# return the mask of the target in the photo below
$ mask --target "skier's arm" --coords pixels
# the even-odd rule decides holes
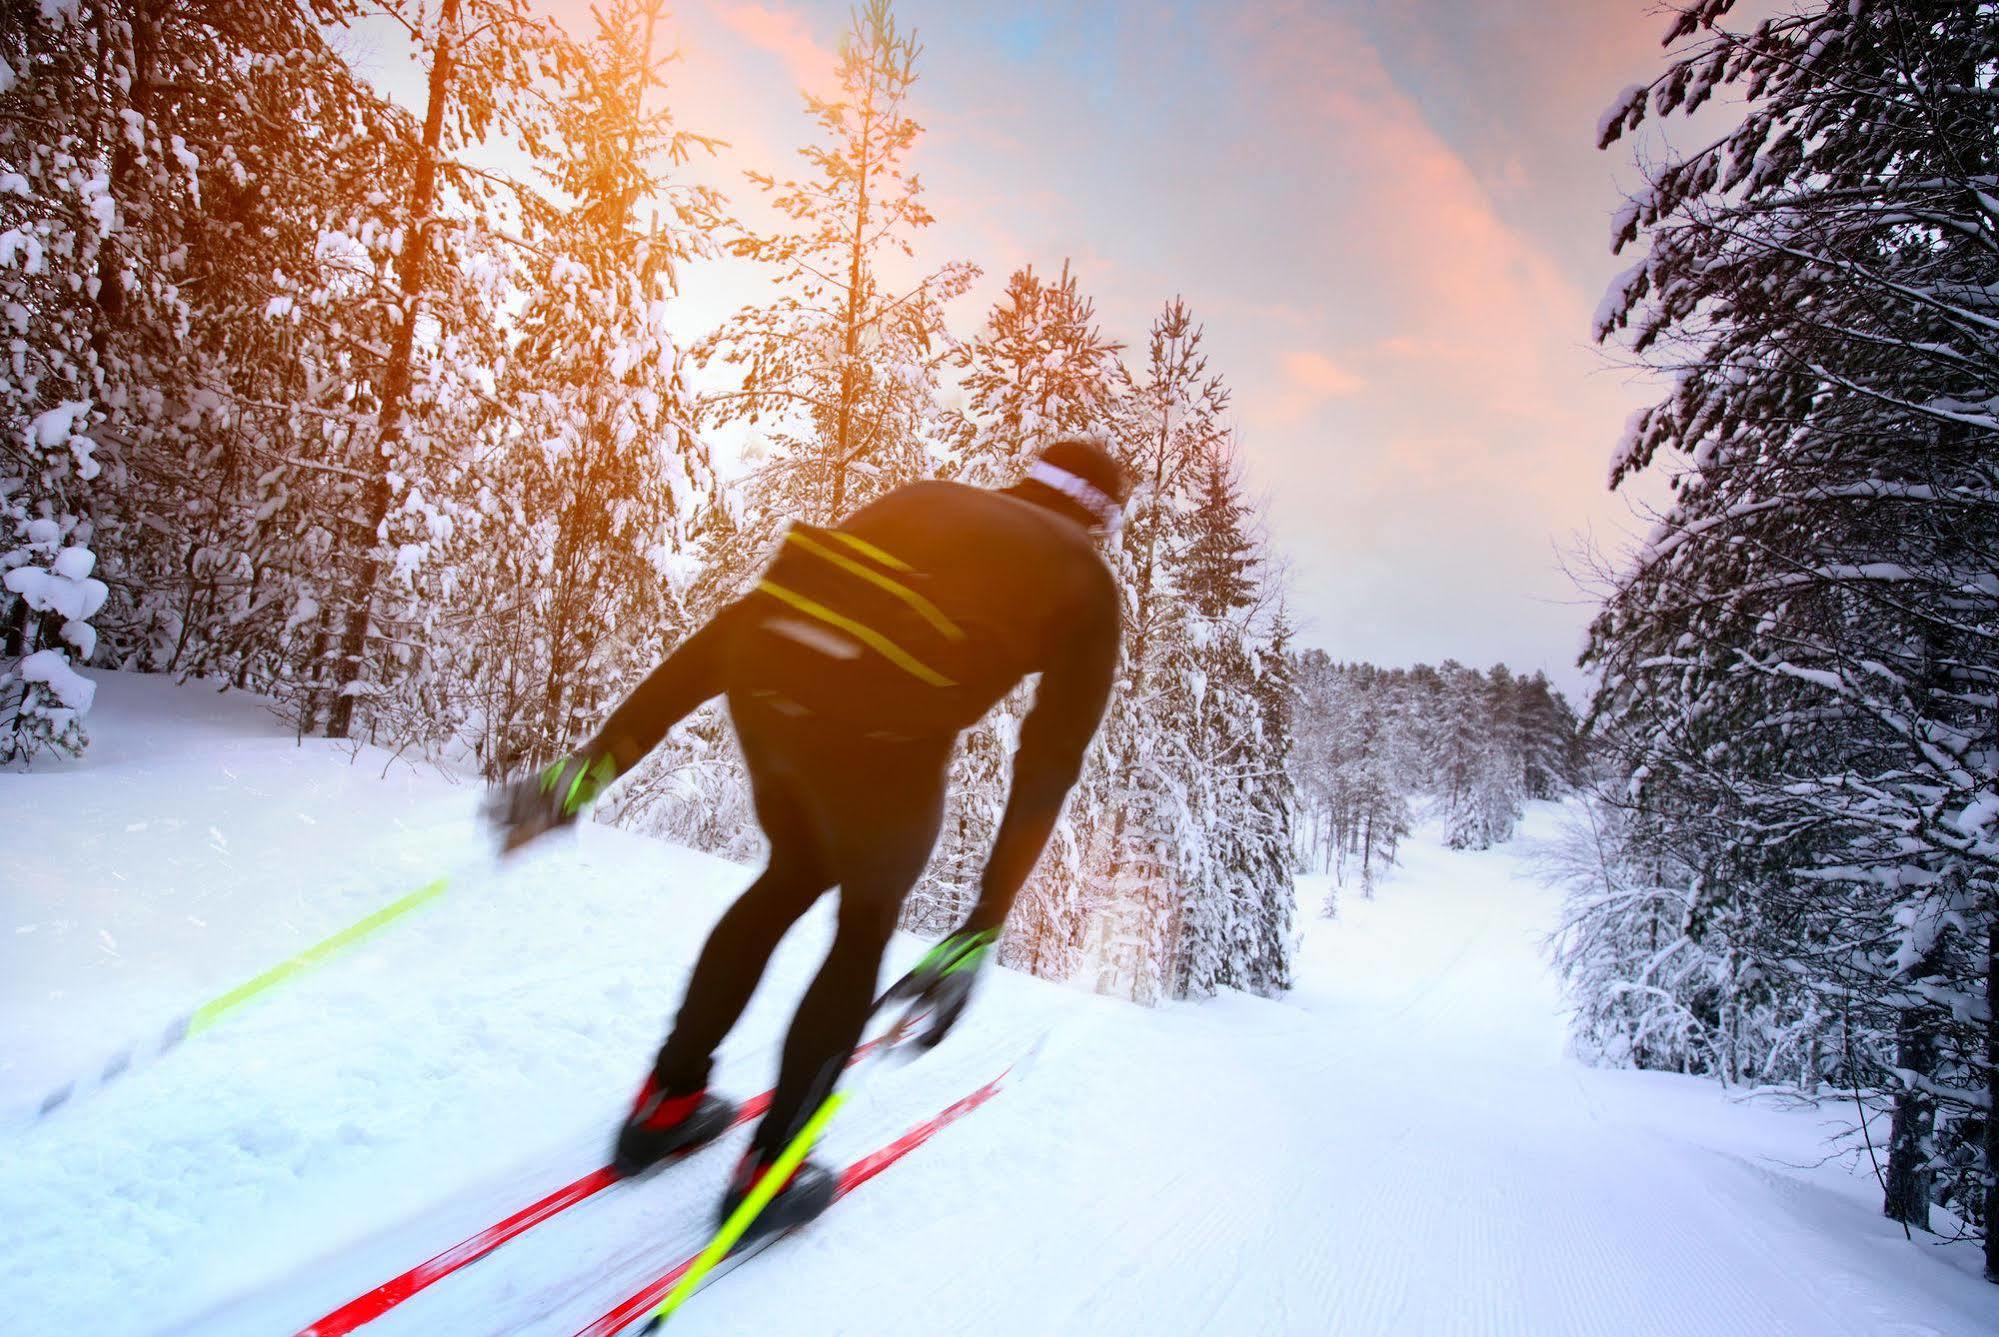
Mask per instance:
[[[980,900],[962,928],[973,932],[997,928],[1004,921],[1016,896],[1042,852],[1058,818],[1066,795],[1078,778],[1085,753],[1101,721],[1115,674],[1119,633],[1115,591],[1106,582],[1105,595],[1043,671],[1032,710],[1023,723],[1008,802],[982,882]]]
[[[727,643],[740,616],[740,603],[727,604],[697,632],[679,645],[615,710],[579,756],[589,762],[608,756],[617,774],[622,775],[659,744],[671,727],[725,689],[723,670]]]

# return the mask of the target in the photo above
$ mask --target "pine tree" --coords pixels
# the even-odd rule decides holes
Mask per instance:
[[[1551,800],[1575,785],[1579,779],[1578,722],[1573,711],[1540,671],[1516,682],[1514,707],[1525,797],[1537,800]]]
[[[840,52],[839,99],[805,98],[824,141],[801,151],[811,172],[780,183],[766,174],[750,173],[790,226],[770,235],[746,234],[731,245],[735,254],[772,266],[780,295],[772,304],[740,310],[696,350],[700,366],[716,358],[744,370],[741,387],[708,398],[706,424],[743,421],[763,428],[777,455],[756,477],[749,506],[753,530],[767,531],[783,518],[829,523],[878,494],[930,471],[921,433],[932,412],[937,369],[944,355],[942,304],[966,290],[978,271],[970,264],[950,263],[903,287],[892,284],[885,261],[914,256],[913,234],[933,221],[922,201],[920,179],[904,165],[922,132],[908,105],[921,47],[898,28],[887,0],[873,0],[855,13]]]
[[[1256,713],[1254,767],[1245,777],[1246,803],[1253,817],[1250,825],[1259,837],[1249,851],[1249,878],[1257,893],[1244,987],[1272,997],[1290,987],[1292,958],[1297,938],[1295,927],[1297,862],[1295,851],[1300,803],[1290,770],[1299,694],[1291,642],[1294,632],[1281,595],[1267,625],[1251,641],[1253,685]],[[1273,580],[1267,561],[1262,575],[1267,592]]]
[[[123,7],[90,12],[10,6],[0,25],[0,284],[16,352],[0,371],[0,521],[6,525],[0,560],[6,594],[0,670],[0,761],[25,760],[42,750],[77,753],[88,743],[82,721],[95,687],[75,669],[96,651],[95,617],[110,591],[93,573],[100,495],[109,491],[97,452],[112,439],[114,405],[139,391],[183,311],[167,260],[174,237],[133,225],[126,252],[112,239],[121,226],[155,222],[154,206],[170,209],[194,190],[191,170],[147,134],[156,91],[155,29]],[[128,113],[137,126],[131,136],[121,126]],[[157,263],[129,267],[124,256]]]
[[[1999,1119],[1999,855],[1991,837],[1999,817],[1999,616],[1986,588],[1999,535],[1999,312],[1991,286],[1999,144],[1988,88],[1999,35],[1985,7],[1904,0],[1805,5],[1740,32],[1726,27],[1727,3],[1705,0],[1676,16],[1670,38],[1691,39],[1660,78],[1620,100],[1603,122],[1606,146],[1647,115],[1691,110],[1731,83],[1751,96],[1734,128],[1718,140],[1656,166],[1615,227],[1619,248],[1644,239],[1647,253],[1607,294],[1598,327],[1673,375],[1671,395],[1639,416],[1613,462],[1614,483],[1653,467],[1671,473],[1673,502],[1620,576],[1592,630],[1588,658],[1604,675],[1593,709],[1646,842],[1684,849],[1689,936],[1732,963],[1723,1027],[1748,1038],[1735,1051],[1759,1054],[1813,1013],[1837,1019],[1844,1084],[1892,1092],[1886,1211],[1926,1229],[1932,1199],[1945,1199],[1985,1234],[1988,1277],[1999,1282]]]
[[[677,268],[702,253],[716,201],[709,190],[677,187],[663,174],[709,142],[673,126],[670,112],[645,109],[647,94],[664,87],[664,0],[615,0],[596,14],[598,32],[565,63],[566,95],[556,102],[548,142],[553,161],[542,169],[557,197],[536,212],[537,249],[525,267],[529,293],[514,326],[517,337],[498,378],[492,465],[478,474],[490,514],[467,530],[457,597],[479,632],[474,668],[481,682],[478,750],[492,779],[545,763],[566,748],[686,630],[690,535],[716,486],[706,451],[692,430],[693,408],[666,315]]]
[[[20,379],[6,381],[7,413],[19,420],[0,493],[24,546],[9,554],[6,654],[23,658],[0,675],[0,704],[39,674],[8,711],[11,737],[82,742],[76,708],[89,694],[72,669],[98,650],[126,667],[209,673],[266,690],[292,669],[285,642],[316,610],[325,526],[348,472],[337,456],[348,415],[341,361],[379,334],[323,286],[307,302],[300,276],[339,268],[323,242],[341,214],[400,174],[391,143],[404,118],[360,82],[328,46],[323,28],[354,16],[346,5],[184,8],[96,2],[0,18],[7,76],[0,80],[0,154],[18,187],[0,193],[0,225],[23,264],[0,275],[17,322]],[[101,602],[113,594],[97,620],[74,612]]]
[[[951,363],[962,371],[967,406],[945,415],[942,436],[951,451],[945,467],[951,477],[980,487],[1015,483],[1040,447],[1062,437],[1101,436],[1112,412],[1119,375],[1118,344],[1104,337],[1095,325],[1093,309],[1065,264],[1058,282],[1044,283],[1029,266],[1015,272],[983,331],[952,349]],[[964,735],[951,767],[951,796],[937,855],[903,910],[903,926],[920,932],[941,933],[954,929],[975,902],[985,860],[997,832],[1011,778],[1011,757],[1032,692],[1026,689],[1011,694]],[[1067,847],[1071,832],[1064,829],[1055,840],[1058,850]]]
[[[346,531],[336,536],[334,554],[340,576],[322,615],[323,689],[304,705],[307,726],[323,718],[327,737],[353,736],[357,704],[367,699],[379,715],[392,692],[402,692],[399,734],[422,729],[439,711],[428,689],[453,690],[450,672],[426,657],[444,602],[426,565],[453,531],[451,496],[469,462],[464,455],[488,400],[489,369],[503,357],[501,309],[518,256],[507,241],[507,221],[524,209],[524,187],[464,161],[466,152],[496,135],[509,134],[533,157],[545,156],[543,105],[535,81],[557,72],[561,44],[528,15],[522,0],[441,0],[434,10],[423,0],[393,0],[384,7],[413,37],[427,79],[422,122],[398,149],[413,165],[398,195],[357,216],[346,232],[389,338],[366,371],[372,396],[372,421],[349,442],[348,466],[357,480]]]
[[[1204,841],[1193,808],[1198,668],[1194,661],[1197,632],[1193,610],[1173,582],[1173,564],[1189,533],[1189,516],[1204,461],[1225,437],[1228,393],[1219,376],[1208,373],[1200,326],[1177,298],[1153,322],[1143,374],[1129,380],[1121,400],[1115,444],[1138,489],[1112,560],[1122,594],[1125,660],[1096,754],[1069,806],[1083,876],[1063,869],[1031,886],[1018,923],[1030,958],[1095,956],[1101,987],[1131,991],[1146,999],[1177,984],[1177,949],[1190,888],[1198,882]]]
[[[1013,273],[985,328],[968,341],[953,348],[949,361],[961,372],[966,408],[946,414],[943,436],[951,451],[950,472],[957,479],[985,487],[1016,482],[1039,448],[1064,437],[1098,437],[1108,429],[1117,394],[1120,344],[1104,336],[1096,325],[1093,302],[1082,296],[1066,260],[1056,282],[1042,281],[1029,265]]]
[[[1276,993],[1289,983],[1290,906],[1295,898],[1289,859],[1292,803],[1283,779],[1288,740],[1284,704],[1265,695],[1263,647],[1256,622],[1263,593],[1260,557],[1249,529],[1250,508],[1242,499],[1232,443],[1217,439],[1197,467],[1188,537],[1176,555],[1175,583],[1191,612],[1194,736],[1186,785],[1190,819],[1201,839],[1183,843],[1178,869],[1183,902],[1175,950],[1176,995],[1207,995],[1224,986]]]

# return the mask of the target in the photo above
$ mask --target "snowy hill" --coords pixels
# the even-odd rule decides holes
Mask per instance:
[[[1558,995],[1537,951],[1555,902],[1523,872],[1520,847],[1456,854],[1419,835],[1376,902],[1348,898],[1338,923],[1309,917],[1324,889],[1306,884],[1298,989],[1277,1003],[1239,996],[1145,1010],[999,971],[948,1044],[912,1065],[864,1069],[828,1138],[827,1159],[845,1162],[978,1085],[1048,1036],[1031,1072],[812,1227],[696,1297],[673,1329],[693,1333],[1987,1333],[1999,1328],[1998,1302],[1967,1251],[1912,1247],[1877,1212],[1872,1179],[1820,1161],[1836,1117],[1734,1103],[1711,1084],[1667,1075],[1589,1071],[1564,1058]],[[84,761],[0,776],[0,811],[35,835],[0,875],[0,1108],[12,1113],[124,1042],[444,872],[456,872],[446,896],[170,1054],[0,1143],[0,1331],[261,1334],[288,1332],[598,1163],[705,932],[750,871],[603,827],[494,871],[473,816],[477,786],[287,734],[244,698],[110,675],[90,720],[97,740]],[[632,1270],[671,1260],[705,1219],[727,1160],[718,1153],[575,1209],[397,1309],[367,1333],[569,1333],[625,1294]],[[718,1082],[743,1094],[768,1086],[777,1037],[831,930],[825,906],[794,929],[717,1068]],[[900,938],[889,967],[903,969],[922,944]],[[1530,813],[1529,838],[1555,820],[1545,806]]]

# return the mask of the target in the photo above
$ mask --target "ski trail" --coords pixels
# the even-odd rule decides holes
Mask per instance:
[[[1279,1001],[1233,996],[1145,1009],[995,969],[947,1043],[908,1065],[865,1064],[821,1154],[843,1164],[985,1082],[1047,1035],[1040,1057],[995,1101],[690,1303],[673,1321],[676,1334],[1329,1334],[1952,1337],[1999,1332],[1999,1291],[1977,1279],[1969,1247],[1905,1243],[1866,1173],[1818,1163],[1839,1116],[1759,1108],[1696,1078],[1583,1069],[1565,1057],[1560,994],[1539,952],[1557,902],[1524,871],[1523,848],[1454,853],[1420,831],[1374,902],[1348,895],[1337,922],[1315,918],[1324,885],[1304,885],[1295,990]],[[599,1163],[709,927],[752,871],[600,827],[455,886],[450,898],[0,1149],[0,1329],[267,1337],[296,1329]],[[53,838],[25,849],[33,883],[75,888],[59,905],[28,901],[3,884],[16,932],[0,937],[0,1103],[40,1090],[95,1042],[181,1012],[483,848],[471,790],[296,742],[248,703],[108,674],[89,760],[41,776],[0,776],[0,803]],[[544,1223],[363,1330],[373,1336],[570,1332],[701,1241],[744,1129],[718,1147]],[[777,1045],[833,931],[830,901],[793,928],[718,1060],[717,1085],[740,1095],[770,1086]],[[927,944],[898,936],[881,977],[907,969]]]
[[[1733,1104],[1719,1088],[1692,1079],[1584,1070],[1565,1058],[1559,992],[1539,954],[1555,899],[1523,874],[1520,850],[1459,854],[1420,842],[1375,903],[1349,902],[1342,922],[1308,924],[1297,990],[1282,1002],[1229,997],[1099,1023],[1094,1034],[1069,1034],[1012,1102],[969,1125],[966,1145],[885,1185],[871,1213],[826,1218],[787,1258],[769,1260],[773,1290],[744,1286],[706,1297],[675,1320],[688,1334],[775,1330],[797,1323],[794,1289],[811,1294],[816,1332],[1348,1334],[1438,1333],[1517,1337],[1551,1334],[1791,1334],[1797,1337],[1938,1337],[1990,1333],[1999,1319],[1993,1293],[1934,1249],[1910,1249],[1880,1223],[1865,1184],[1835,1168],[1806,1175],[1779,1164],[1777,1146],[1803,1162],[1821,1132],[1813,1117]]]

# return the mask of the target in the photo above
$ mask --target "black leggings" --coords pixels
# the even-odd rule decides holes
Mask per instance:
[[[751,779],[756,810],[771,847],[768,866],[716,924],[697,961],[684,1001],[656,1063],[657,1080],[667,1091],[686,1092],[706,1087],[713,1052],[744,1010],[776,945],[791,925],[830,887],[841,887],[837,929],[830,953],[804,995],[788,1033],[773,1101],[753,1141],[762,1154],[775,1155],[826,1097],[858,1042],[875,997],[880,961],[904,900],[931,855],[941,818],[950,740],[897,741],[846,737],[817,721],[789,719],[765,702],[732,695],[729,703]]]

